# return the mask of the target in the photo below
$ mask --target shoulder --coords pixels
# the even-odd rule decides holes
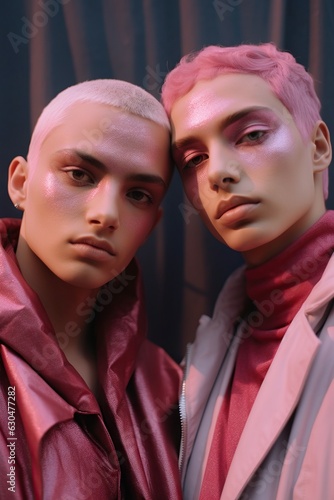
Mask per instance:
[[[334,254],[330,259],[326,268],[320,280],[316,284],[313,288],[309,296],[304,303],[304,307],[306,314],[310,315],[311,314],[322,314],[322,310],[327,307],[328,304],[333,301],[334,297],[334,289],[333,285],[334,281]]]

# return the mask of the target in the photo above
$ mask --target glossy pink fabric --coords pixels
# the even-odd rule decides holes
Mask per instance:
[[[99,368],[100,392],[97,401],[80,376],[67,361],[57,343],[51,326],[38,298],[23,279],[18,269],[14,251],[18,235],[20,221],[5,219],[0,221],[1,246],[0,251],[0,404],[0,455],[1,499],[47,500],[139,498],[181,499],[177,457],[179,431],[177,404],[180,375],[179,367],[162,350],[145,339],[146,321],[143,306],[141,281],[135,261],[126,272],[133,277],[97,316],[95,322]],[[9,470],[8,458],[7,393],[8,385],[16,388],[15,494],[8,491],[6,483]]]

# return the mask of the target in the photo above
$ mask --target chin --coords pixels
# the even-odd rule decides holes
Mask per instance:
[[[256,249],[271,243],[268,240],[268,236],[263,234],[262,232],[257,231],[250,227],[248,227],[241,230],[236,230],[232,236],[230,235],[224,239],[220,235],[220,240],[226,245],[233,250],[237,252],[242,253],[256,250]]]
[[[105,274],[102,276],[96,276],[96,274],[93,276],[89,276],[89,272],[84,274],[59,276],[63,282],[72,287],[84,290],[96,290],[100,288],[107,282]]]

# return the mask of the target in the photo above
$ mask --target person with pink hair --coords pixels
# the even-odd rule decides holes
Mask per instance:
[[[0,219],[0,402],[0,463],[1,499],[40,500],[160,498],[181,498],[177,454],[179,430],[177,403],[180,380],[180,368],[164,351],[146,339],[146,320],[141,274],[135,258],[136,251],[145,241],[161,218],[161,204],[172,175],[170,152],[170,125],[162,105],[151,95],[133,84],[116,80],[103,79],[83,82],[63,90],[44,109],[34,129],[27,157],[15,156],[9,167],[8,189],[13,205],[22,212],[22,219]]]
[[[247,44],[234,47],[209,46],[196,53],[185,56],[167,76],[162,91],[162,100],[171,122],[173,156],[187,196],[212,234],[221,242],[242,255],[245,263],[230,276],[219,295],[212,317],[202,315],[194,342],[189,345],[184,362],[184,377],[180,402],[182,429],[180,464],[185,499],[257,500],[324,499],[334,498],[334,432],[332,422],[334,411],[334,256],[334,212],[326,209],[325,202],[328,192],[328,169],[332,156],[329,130],[320,115],[320,105],[311,76],[290,53],[280,51],[271,43],[255,45]]]

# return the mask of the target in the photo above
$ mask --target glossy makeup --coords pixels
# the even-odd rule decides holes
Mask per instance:
[[[19,202],[24,211],[17,257],[23,274],[33,288],[39,290],[37,280],[43,273],[55,276],[64,283],[86,290],[97,289],[123,271],[158,222],[161,212],[159,207],[169,182],[171,174],[169,151],[169,134],[163,127],[148,120],[103,104],[79,103],[70,108],[65,122],[52,130],[42,145],[37,166],[23,165],[26,177],[24,188],[24,199]]]
[[[200,80],[190,92],[178,100],[173,106],[171,116],[173,135],[173,153],[188,199],[198,210],[203,220],[214,236],[232,248],[241,252],[249,265],[257,265],[279,252],[312,225],[325,211],[322,190],[322,170],[327,167],[330,160],[330,146],[323,121],[316,125],[312,138],[304,143],[290,113],[275,96],[266,82],[257,76],[245,74],[224,74],[212,80]]]

